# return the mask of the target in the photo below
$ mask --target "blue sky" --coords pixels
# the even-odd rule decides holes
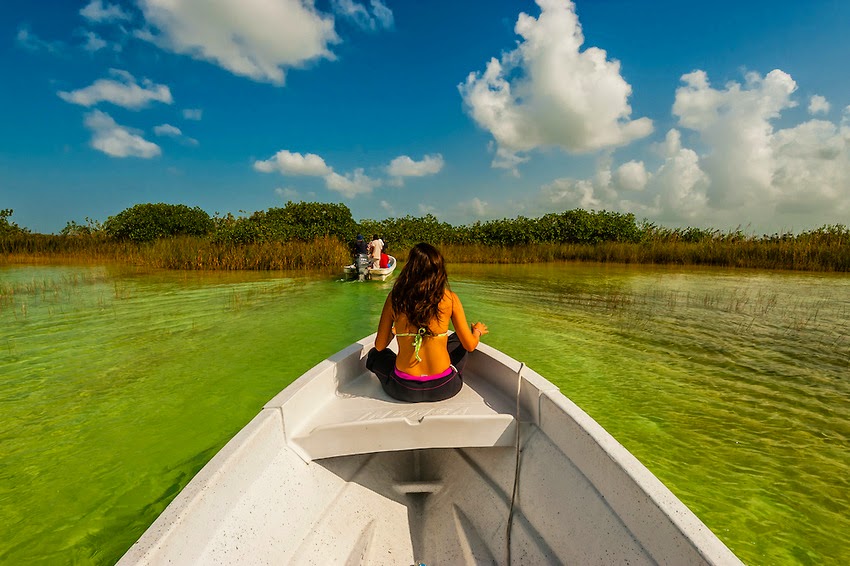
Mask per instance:
[[[199,206],[211,214],[261,210],[299,200],[346,203],[356,219],[431,214],[454,224],[504,217],[533,216],[575,208],[618,210],[668,226],[739,227],[751,232],[800,231],[830,223],[850,224],[850,38],[850,3],[837,0],[688,3],[679,1],[579,0],[420,2],[385,0],[11,0],[0,5],[0,125],[0,208],[14,208],[14,222],[38,232],[59,232],[68,220],[103,219],[139,202],[168,202]]]

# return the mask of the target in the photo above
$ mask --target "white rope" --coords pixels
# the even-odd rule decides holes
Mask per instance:
[[[520,468],[520,398],[522,379],[522,374],[525,364],[521,362],[517,372],[518,380],[516,397],[515,454],[516,452],[515,472],[506,532],[506,536],[507,558],[506,565],[510,566],[511,562],[511,537],[515,500],[518,488],[518,484]]]

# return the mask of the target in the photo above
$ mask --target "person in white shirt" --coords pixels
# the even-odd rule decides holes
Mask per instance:
[[[370,257],[372,261],[371,268],[379,268],[380,264],[381,252],[384,246],[383,242],[377,235],[373,235],[372,240],[369,244]]]

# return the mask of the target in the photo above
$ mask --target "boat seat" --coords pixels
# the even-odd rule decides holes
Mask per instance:
[[[365,353],[360,344],[356,344],[314,368],[268,403],[265,408],[279,408],[283,411],[284,431],[288,443],[305,461],[347,455],[424,448],[444,448],[514,446],[516,432],[515,401],[504,398],[482,377],[467,370],[464,375],[464,386],[458,395],[450,399],[438,402],[408,403],[395,400],[384,392],[377,378],[365,368]]]

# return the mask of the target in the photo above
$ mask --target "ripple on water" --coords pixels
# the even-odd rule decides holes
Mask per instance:
[[[544,374],[613,434],[698,514],[745,562],[779,564],[842,564],[850,560],[850,485],[850,380],[846,379],[849,345],[850,279],[840,276],[684,269],[550,264],[541,266],[451,266],[450,276],[471,320],[484,320],[492,330],[486,341]],[[2,410],[0,476],[0,562],[113,563],[202,465],[281,388],[321,359],[373,331],[390,283],[346,284],[302,274],[250,274],[122,273],[100,268],[4,268],[0,270],[0,404]]]

